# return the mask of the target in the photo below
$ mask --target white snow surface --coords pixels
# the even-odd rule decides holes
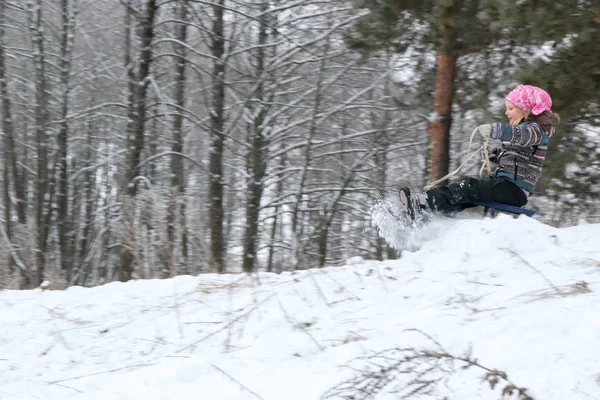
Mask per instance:
[[[454,221],[413,252],[405,252],[399,260],[379,262],[354,257],[346,266],[282,273],[181,276],[174,279],[112,283],[94,288],[72,287],[64,291],[38,290],[0,292],[0,399],[87,399],[198,400],[253,399],[276,400],[349,399],[351,390],[359,395],[365,367],[374,370],[388,366],[404,354],[446,354],[456,357],[468,357],[487,369],[506,372],[508,379],[534,399],[600,400],[600,224],[557,229],[527,217],[515,219],[502,215],[495,219]],[[461,363],[445,360],[422,377],[436,382],[426,394],[406,395],[410,399],[499,399],[506,383],[502,378],[494,389],[482,379],[487,371],[477,366],[460,370]],[[414,374],[435,364],[436,359],[420,358],[402,375],[392,366],[386,374],[392,378],[373,399],[399,399],[413,388]],[[374,353],[396,348],[410,350],[384,354],[392,356],[370,364]]]

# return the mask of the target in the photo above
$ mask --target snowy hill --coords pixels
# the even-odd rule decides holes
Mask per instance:
[[[366,398],[381,387],[375,399],[497,399],[512,385],[528,389],[505,398],[560,399],[600,399],[600,224],[557,229],[528,218],[513,219],[502,216],[492,221],[448,221],[452,229],[423,244],[420,250],[404,254],[401,260],[383,262],[350,260],[349,265],[294,273],[184,277],[169,280],[114,283],[91,289],[73,287],[65,291],[0,291],[0,400],[65,399],[217,400],[234,399],[294,400]]]

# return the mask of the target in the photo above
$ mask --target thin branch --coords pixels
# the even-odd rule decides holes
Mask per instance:
[[[121,367],[89,374],[81,375],[64,379],[46,382],[47,383],[53,385],[57,385],[63,382],[80,379],[88,377],[100,375],[114,372],[126,369],[144,367],[151,366],[155,364],[140,364],[136,365]]]
[[[562,295],[562,293],[560,289],[548,278],[540,271],[537,269],[531,264],[522,256],[514,250],[513,249],[505,248],[500,249],[518,258],[525,264],[538,274],[555,290],[556,294],[561,295]]]
[[[213,367],[220,372],[236,383],[243,389],[247,391],[257,398],[261,400],[265,400],[262,397],[255,392],[250,389],[239,381],[226,372],[220,368],[213,364],[212,365]]]
[[[179,353],[193,347],[211,337],[223,331],[228,328],[235,323],[245,318],[251,313],[259,308],[263,304],[272,298],[275,294],[267,297],[258,303],[252,308],[246,312],[240,315],[232,320],[227,324],[212,332],[206,335],[194,342],[176,351],[176,353]]]

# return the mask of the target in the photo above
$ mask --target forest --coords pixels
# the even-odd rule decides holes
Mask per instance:
[[[504,96],[518,83],[536,84],[549,92],[562,123],[551,143],[542,178],[529,205],[546,213],[544,222],[555,227],[600,222],[600,9],[599,0],[270,0],[0,0],[0,98],[1,104],[0,289],[34,288],[46,281],[59,288],[202,273],[279,272],[341,264],[353,255],[377,260],[398,257],[372,229],[368,209],[380,194],[401,184],[419,188],[462,164],[472,130],[481,123],[504,122]],[[474,161],[461,173],[476,174],[480,166]]]

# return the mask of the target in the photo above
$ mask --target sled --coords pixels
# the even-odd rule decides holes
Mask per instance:
[[[473,205],[484,207],[484,211],[483,213],[484,217],[489,214],[492,218],[497,216],[499,211],[515,215],[525,215],[529,217],[538,216],[544,216],[545,213],[540,212],[515,206],[508,205],[500,203],[492,202],[481,201],[472,202]]]

